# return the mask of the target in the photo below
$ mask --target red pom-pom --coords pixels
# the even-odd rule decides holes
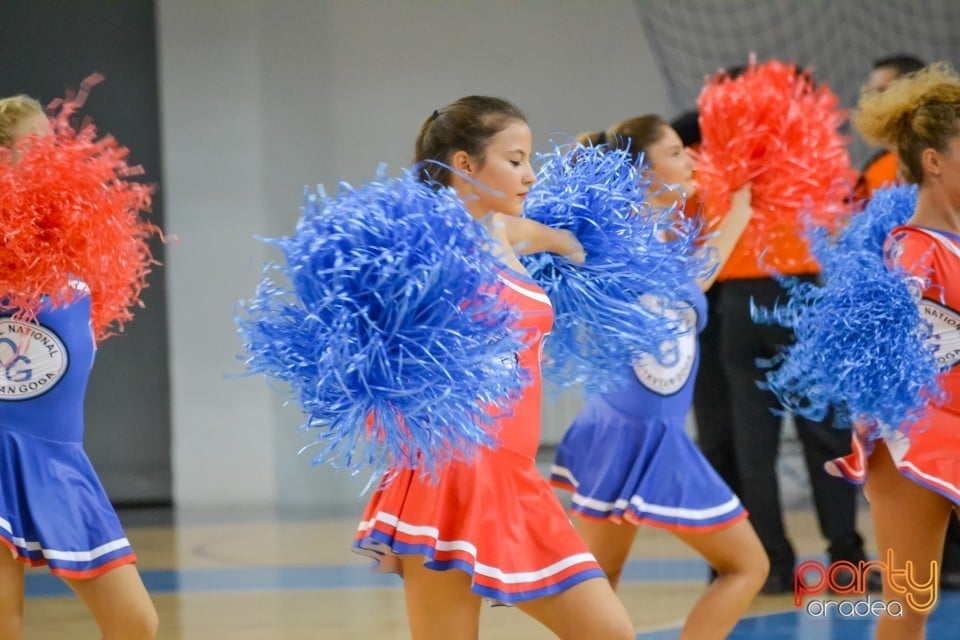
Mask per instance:
[[[770,269],[784,273],[799,273],[818,270],[800,233],[806,223],[836,229],[848,213],[851,190],[855,177],[840,129],[846,118],[837,98],[826,85],[815,87],[809,73],[799,72],[794,65],[772,60],[759,65],[752,61],[745,73],[733,79],[721,73],[709,81],[700,95],[699,108],[702,142],[697,159],[697,179],[703,196],[705,212],[713,225],[729,210],[731,193],[751,181],[754,215],[741,241],[741,248]]]
[[[45,296],[57,304],[69,302],[78,292],[70,281],[82,280],[90,290],[93,329],[98,341],[122,330],[123,324],[132,319],[131,307],[137,305],[153,260],[147,241],[160,230],[141,216],[150,209],[152,188],[129,179],[142,173],[142,168],[127,165],[129,151],[110,136],[98,138],[95,127],[88,121],[75,129],[69,119],[82,104],[88,89],[102,78],[94,76],[86,80],[80,94],[51,105],[51,134],[20,139],[11,150],[0,148],[0,295],[1,307],[31,319]]]

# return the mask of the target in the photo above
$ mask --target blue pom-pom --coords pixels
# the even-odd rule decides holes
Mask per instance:
[[[916,205],[918,189],[916,185],[903,185],[875,190],[863,211],[849,218],[847,225],[841,231],[838,241],[843,251],[862,250],[881,255],[887,237],[892,229],[906,223],[912,216]]]
[[[415,468],[435,478],[440,467],[454,459],[470,459],[479,447],[495,445],[495,418],[506,415],[526,382],[512,355],[523,347],[514,312],[499,301],[499,264],[489,252],[490,239],[484,228],[469,216],[461,200],[451,190],[424,185],[409,171],[398,179],[379,178],[354,190],[345,184],[335,197],[308,194],[294,235],[266,241],[284,251],[284,265],[269,265],[255,295],[237,316],[248,370],[287,383],[307,418],[305,427],[315,431],[316,463],[325,462],[355,470],[372,466],[373,479],[401,468]],[[279,271],[288,286],[274,278]]]
[[[555,313],[554,329],[546,344],[544,375],[561,387],[584,382],[589,390],[606,390],[622,382],[613,375],[626,370],[642,354],[652,354],[667,362],[675,353],[676,339],[684,329],[675,314],[665,313],[668,309],[690,307],[683,295],[692,279],[707,274],[710,257],[694,249],[699,229],[698,222],[681,216],[678,210],[653,207],[647,202],[658,187],[626,151],[602,147],[570,145],[540,156],[538,180],[529,193],[523,215],[546,225],[571,231],[585,248],[586,262],[580,266],[558,255],[545,253],[521,257],[525,267],[550,297]],[[656,305],[641,304],[641,298],[656,301]]]
[[[822,268],[822,286],[784,278],[790,301],[771,310],[752,308],[755,322],[772,322],[793,329],[796,339],[771,365],[776,368],[766,373],[766,384],[789,410],[814,419],[822,419],[831,407],[840,407],[855,421],[868,425],[876,438],[894,429],[904,432],[921,414],[927,402],[940,396],[937,367],[931,348],[926,343],[931,327],[920,318],[918,294],[908,274],[884,256],[884,243],[892,229],[910,220],[916,203],[917,187],[905,186],[878,190],[864,211],[854,216],[835,239],[821,229],[808,230],[811,247]]]

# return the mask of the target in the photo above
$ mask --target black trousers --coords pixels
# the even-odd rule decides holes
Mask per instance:
[[[960,520],[956,517],[951,517],[946,535],[941,567],[941,590],[960,591]]]
[[[785,531],[776,467],[781,435],[781,418],[773,412],[781,407],[774,395],[756,385],[764,373],[757,365],[757,359],[769,359],[793,339],[790,332],[781,327],[755,324],[750,317],[751,298],[759,306],[771,307],[778,298],[785,299],[785,292],[774,279],[727,280],[714,285],[709,294],[710,309],[707,328],[701,335],[701,362],[695,389],[694,407],[701,450],[722,477],[738,495],[750,514],[750,520],[770,558],[772,573],[791,575],[797,558]],[[810,482],[815,509],[821,533],[830,542],[827,550],[832,560],[845,559],[855,561],[863,559],[862,541],[855,528],[857,488],[844,480],[830,476],[822,469],[825,461],[850,453],[850,430],[833,428],[830,418],[821,423],[795,417]]]

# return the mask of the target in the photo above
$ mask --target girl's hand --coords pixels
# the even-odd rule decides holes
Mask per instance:
[[[706,243],[707,246],[711,246],[715,249],[718,263],[711,276],[699,282],[701,289],[705,291],[711,287],[736,246],[749,223],[754,211],[751,206],[752,190],[752,183],[747,183],[731,195],[731,205],[729,210],[722,219],[717,229]]]
[[[751,207],[752,190],[752,183],[748,182],[731,195],[731,213],[736,212],[742,212],[749,217],[752,215],[752,210],[748,213],[743,211]]]
[[[577,264],[584,264],[586,257],[585,251],[582,245],[573,233],[568,230],[560,230],[550,229],[559,234],[558,242],[565,248],[556,252],[570,261]]]
[[[562,256],[574,263],[581,264],[585,261],[585,253],[583,247],[571,231],[553,228],[528,218],[519,218],[500,214],[496,214],[496,223],[501,224],[505,231],[510,245],[517,254],[530,254],[544,252],[554,253]]]

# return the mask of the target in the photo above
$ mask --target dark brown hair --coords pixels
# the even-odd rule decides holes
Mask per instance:
[[[628,149],[635,159],[642,153],[647,153],[651,146],[663,138],[669,125],[661,116],[654,114],[647,114],[622,121],[607,130],[607,138],[609,143],[620,149]]]
[[[878,59],[873,62],[873,69],[890,68],[894,69],[896,73],[896,77],[902,76],[919,71],[926,66],[925,62],[914,56],[906,54],[897,54]]]
[[[607,136],[605,131],[599,131],[595,132],[584,132],[579,134],[576,138],[576,142],[584,146],[598,146],[608,143]]]
[[[576,140],[585,145],[593,145],[606,144],[613,149],[628,150],[635,160],[643,153],[647,152],[651,146],[657,142],[665,135],[668,124],[661,116],[654,114],[648,114],[621,121],[604,132],[581,133]]]
[[[422,181],[433,181],[449,186],[452,174],[448,168],[453,155],[458,151],[464,151],[483,165],[487,146],[492,138],[514,121],[526,122],[526,116],[520,109],[508,101],[501,98],[482,96],[466,96],[432,113],[422,125],[415,141],[414,163],[419,165],[419,175]]]
[[[597,146],[604,144],[611,149],[619,149],[623,151],[629,151],[635,163],[640,157],[640,153],[644,154],[666,134],[669,123],[658,115],[652,113],[644,116],[639,116],[619,122],[605,131],[588,131],[577,136],[577,142],[585,146]]]

